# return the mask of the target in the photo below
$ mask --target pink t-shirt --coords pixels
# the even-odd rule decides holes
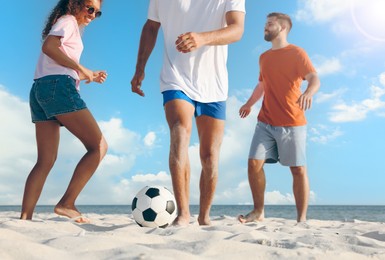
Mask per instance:
[[[61,43],[60,50],[76,62],[79,63],[80,57],[83,50],[83,45],[81,37],[81,33],[77,22],[75,17],[71,15],[64,15],[58,19],[56,23],[53,25],[49,35],[60,36],[61,38]],[[60,65],[55,61],[42,52],[41,52],[35,72],[34,79],[37,79],[49,75],[68,75],[74,78],[77,82],[77,87],[79,90],[79,84],[80,80],[79,77],[78,72],[70,68]]]

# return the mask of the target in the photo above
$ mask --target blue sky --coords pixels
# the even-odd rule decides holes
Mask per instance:
[[[311,204],[385,204],[385,172],[381,163],[385,158],[385,139],[383,135],[385,127],[385,4],[384,0],[270,0],[246,0],[246,19],[245,32],[242,40],[229,47],[229,93],[226,129],[221,152],[219,181],[213,204],[250,204],[252,200],[247,178],[247,155],[261,102],[256,104],[251,115],[245,119],[239,119],[238,108],[246,101],[258,80],[259,67],[258,63],[259,55],[271,46],[263,40],[263,28],[268,12],[279,11],[291,15],[294,25],[288,41],[304,48],[308,53],[319,73],[322,85],[314,100],[313,108],[306,112],[308,123],[308,169],[311,187]],[[146,19],[148,0],[117,0],[104,2],[102,17],[87,27],[83,37],[85,48],[81,60],[82,64],[89,68],[107,70],[109,77],[104,85],[93,84],[81,86],[81,94],[98,122],[111,148],[100,167],[79,197],[77,204],[130,204],[134,195],[144,186],[153,184],[171,187],[168,165],[169,132],[165,119],[158,82],[161,65],[163,44],[161,34],[147,67],[143,86],[146,96],[143,98],[131,92],[130,81],[134,72],[140,33]],[[30,120],[28,97],[41,44],[41,31],[48,14],[57,1],[52,0],[36,1],[20,0],[17,6],[9,1],[2,2],[0,57],[0,205],[17,205],[21,203],[25,180],[36,159],[36,146],[34,136],[34,127]],[[46,182],[39,204],[56,204],[64,192],[77,162],[85,150],[66,130],[62,129],[58,160]],[[288,168],[276,164],[265,167],[267,177],[266,204],[295,204],[292,192],[292,178]],[[194,128],[189,149],[191,164],[191,204],[198,204],[198,184],[200,169],[199,163],[197,134]]]

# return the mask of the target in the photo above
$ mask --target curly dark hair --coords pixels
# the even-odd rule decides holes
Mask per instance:
[[[53,9],[48,17],[46,24],[42,32],[42,39],[44,40],[48,35],[53,26],[61,16],[69,14],[72,15],[77,15],[85,6],[85,1],[87,0],[60,0],[57,4]],[[102,0],[100,0],[100,3],[102,3]]]

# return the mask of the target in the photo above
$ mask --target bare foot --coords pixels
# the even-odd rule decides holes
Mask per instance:
[[[172,226],[177,226],[186,227],[190,224],[189,223],[190,218],[188,217],[177,216],[177,218],[173,221]]]
[[[297,216],[297,221],[298,223],[302,222],[306,222],[307,220],[306,215],[302,216]]]
[[[243,215],[238,216],[238,220],[242,223],[255,222],[259,221],[263,221],[264,217],[264,213],[262,211],[261,213],[256,211],[252,211],[245,216]]]
[[[31,214],[28,214],[24,212],[22,212],[20,218],[22,220],[31,220],[32,218]]]
[[[71,220],[77,223],[90,223],[90,220],[87,218],[81,215],[81,213],[75,208],[77,207],[71,207],[73,208],[63,206],[58,204],[55,208],[54,211],[58,215],[67,217]]]
[[[210,218],[206,218],[198,216],[198,221],[199,225],[211,225],[211,221]]]

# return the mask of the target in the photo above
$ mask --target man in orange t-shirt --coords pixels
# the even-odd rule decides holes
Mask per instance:
[[[297,210],[297,222],[305,222],[310,191],[306,168],[306,126],[305,111],[311,107],[312,97],[319,90],[320,82],[316,72],[308,56],[304,50],[287,42],[287,36],[292,26],[291,18],[287,15],[280,13],[272,13],[267,16],[267,22],[265,26],[265,40],[272,42],[272,48],[260,56],[260,71],[259,82],[248,101],[239,110],[241,118],[248,116],[252,106],[264,95],[262,106],[258,116],[258,121],[250,148],[248,164],[248,176],[254,203],[254,209],[245,216],[240,215],[238,219],[243,223],[254,221],[260,221],[264,219],[264,197],[266,182],[263,167],[265,163],[275,163],[279,161],[283,166],[289,166],[293,176],[293,189]],[[303,80],[309,82],[306,90],[302,93],[300,88]]]

